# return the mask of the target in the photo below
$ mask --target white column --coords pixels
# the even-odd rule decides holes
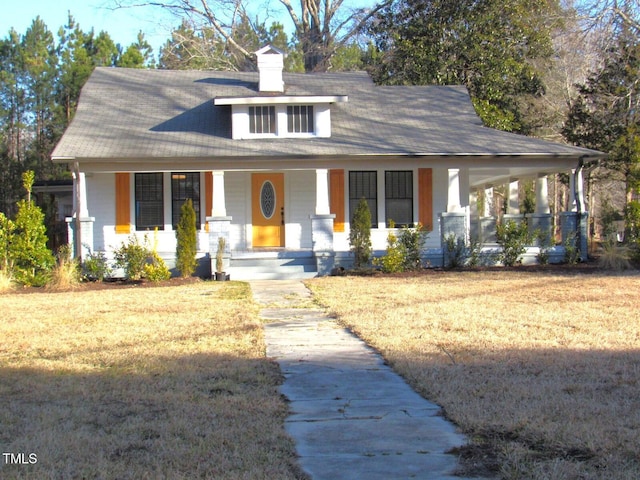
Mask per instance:
[[[517,215],[520,213],[519,206],[519,195],[518,191],[519,183],[517,179],[512,179],[509,184],[508,193],[508,208],[507,213],[510,214]]]
[[[326,169],[316,169],[316,198],[315,215],[326,215],[330,214],[328,170]]]
[[[77,170],[71,173],[75,181],[74,184],[75,188],[74,203],[74,217],[79,218],[88,218],[89,216],[87,201],[87,193],[85,173]]]
[[[568,211],[577,211],[577,206],[575,192],[575,178],[576,170],[572,168],[569,178],[570,182],[569,189],[569,200]]]
[[[494,208],[494,196],[493,187],[486,187],[484,190],[484,207],[483,216],[488,217],[492,216]]]
[[[474,217],[478,217],[479,215],[478,204],[478,190],[474,189],[469,192],[469,200],[470,212],[470,216]]]
[[[577,210],[582,213],[586,212],[586,208],[584,194],[584,186],[582,168],[580,168],[574,173],[575,179],[575,198]]]
[[[548,183],[546,175],[539,175],[536,181],[536,198],[535,213],[540,214],[550,214],[550,209],[548,195]]]
[[[460,169],[448,169],[448,197],[447,212],[458,212],[461,210],[460,197],[460,177],[459,179]]]
[[[227,217],[226,208],[225,198],[224,177],[224,171],[213,171],[213,188],[212,211],[212,217]]]

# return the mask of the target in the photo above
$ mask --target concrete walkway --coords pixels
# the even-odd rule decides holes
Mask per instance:
[[[260,315],[269,322],[265,326],[267,356],[277,361],[285,377],[281,391],[290,401],[291,414],[286,423],[286,429],[295,441],[301,466],[314,480],[371,479],[461,479],[453,474],[458,465],[456,456],[444,453],[454,447],[463,445],[466,439],[439,415],[439,407],[418,395],[384,363],[380,356],[360,340],[312,305],[308,289],[298,280],[285,281],[250,281],[254,297],[263,307]]]

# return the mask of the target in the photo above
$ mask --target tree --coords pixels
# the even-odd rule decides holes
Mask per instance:
[[[181,273],[183,277],[191,276],[195,271],[197,264],[196,256],[197,252],[197,243],[196,216],[191,199],[187,199],[181,208],[180,216],[176,231],[177,246],[176,249],[176,267]]]
[[[559,7],[556,0],[462,0],[454,2],[446,0],[398,0],[383,9],[369,22],[367,30],[372,37],[375,47],[371,54],[374,79],[380,83],[401,85],[406,84],[462,84],[468,88],[477,111],[486,125],[504,130],[528,133],[531,128],[523,114],[522,101],[528,97],[539,97],[545,91],[540,70],[553,53],[551,32],[558,22]]]
[[[619,36],[616,46],[609,49],[603,67],[588,78],[585,84],[579,86],[579,94],[571,106],[563,132],[567,140],[577,145],[600,150],[609,153],[609,158],[599,164],[616,173],[625,182],[628,204],[632,199],[632,193],[640,188],[640,39],[629,30]]]
[[[357,268],[368,266],[372,252],[371,237],[371,214],[366,199],[362,198],[359,202],[357,206],[351,221],[349,236],[349,242],[351,250],[354,254],[354,266]]]
[[[116,63],[117,67],[136,68],[145,68],[148,66],[153,66],[152,48],[146,40],[142,31],[140,31],[137,36],[137,41],[129,46],[122,54]]]
[[[338,49],[348,44],[359,32],[364,23],[384,5],[388,4],[392,0],[386,0],[373,9],[363,9],[347,10],[343,5],[343,0],[300,0],[299,10],[288,0],[279,0],[294,25],[294,43],[301,53],[305,72],[326,71],[331,68],[331,59]],[[112,0],[117,9],[135,6],[159,7],[172,12],[184,19],[194,21],[189,26],[202,34],[196,38],[215,44],[221,43],[223,48],[199,49],[215,53],[223,51],[225,56],[235,58],[233,64],[238,65],[253,61],[253,45],[244,41],[245,37],[237,32],[249,18],[250,0],[167,0],[159,2],[134,2],[130,0]],[[257,21],[253,24],[256,28],[261,23]]]
[[[34,177],[34,172],[30,171],[23,175],[24,188],[27,192],[27,198],[18,201],[18,211],[14,223],[14,232],[9,246],[14,278],[20,283],[30,286],[41,286],[46,284],[50,272],[54,265],[55,261],[53,254],[47,247],[46,228],[44,224],[44,215],[31,199],[31,194]]]

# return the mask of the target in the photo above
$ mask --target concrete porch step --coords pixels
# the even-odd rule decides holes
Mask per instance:
[[[315,258],[309,253],[297,253],[287,254],[283,252],[260,252],[254,255],[248,254],[232,255],[228,269],[231,276],[231,280],[273,280],[296,279],[312,278],[317,276],[317,270]]]

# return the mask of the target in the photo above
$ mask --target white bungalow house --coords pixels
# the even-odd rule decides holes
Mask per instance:
[[[102,251],[108,254],[132,235],[144,236],[157,229],[158,252],[171,263],[175,254],[175,229],[183,201],[192,198],[199,221],[199,254],[206,266],[215,255],[219,236],[227,238],[226,269],[233,278],[258,278],[278,275],[277,269],[289,267],[291,276],[326,274],[336,265],[349,265],[349,222],[357,202],[365,197],[372,212],[372,244],[378,254],[385,250],[390,219],[398,226],[420,222],[429,231],[424,254],[433,265],[443,264],[443,238],[450,233],[468,239],[471,231],[490,243],[491,224],[495,225],[489,193],[482,212],[477,211],[477,198],[497,185],[510,185],[509,214],[518,215],[517,181],[536,178],[536,213],[528,220],[535,226],[550,227],[547,174],[569,172],[575,187],[574,211],[562,218],[566,232],[586,226],[580,166],[585,159],[603,155],[599,152],[485,128],[476,114],[464,86],[376,86],[366,73],[282,74],[282,53],[269,46],[256,52],[258,72],[179,71],[97,68],[83,88],[75,117],[52,154],[53,161],[68,163],[74,174],[75,201],[73,217],[68,219],[76,253]],[[265,266],[267,259],[280,262],[281,267]]]

